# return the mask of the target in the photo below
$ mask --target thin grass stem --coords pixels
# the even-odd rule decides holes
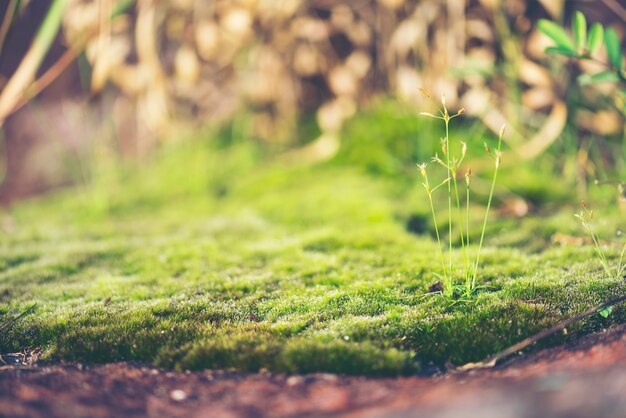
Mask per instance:
[[[469,181],[466,185],[466,244],[469,249],[470,243],[469,227],[470,215],[470,188]],[[466,287],[468,292],[472,291],[470,279],[472,277],[471,264],[467,256],[466,265]]]
[[[494,193],[500,161],[501,146],[503,133],[503,128],[500,132],[496,153],[495,168],[490,190],[487,206],[484,219],[475,263],[474,268],[471,287],[472,289],[475,287],[476,279],[480,258],[486,227]]]
[[[599,242],[594,232],[590,229],[590,234],[594,243],[595,249],[600,259],[600,262],[609,278],[612,276],[610,268],[607,261],[606,257],[599,244]]]
[[[446,268],[445,259],[441,243],[440,234],[438,226],[432,198],[432,194],[429,192],[428,194],[431,212],[433,219],[436,236],[440,253],[440,258],[442,265],[444,281],[449,282],[448,274]],[[450,286],[450,283],[446,283],[446,287]]]
[[[469,261],[464,234],[462,210],[461,209],[461,203],[458,190],[458,186],[456,178],[456,169],[453,178],[453,182],[454,190],[456,201],[459,223],[459,227],[461,240],[462,252],[464,260],[466,267],[466,275],[467,273],[467,266]]]
[[[452,281],[452,237],[452,194],[451,189],[452,185],[448,181],[448,230],[449,252],[449,265],[450,281]],[[452,179],[452,173],[450,161],[449,133],[449,118],[444,117],[445,127],[445,136],[446,158],[446,164],[448,172],[448,177]],[[444,114],[447,116],[447,109]]]
[[[618,265],[617,271],[617,275],[616,279],[620,279],[626,269],[626,264],[623,264],[624,254],[625,256],[626,250],[626,244],[625,244],[622,249],[619,260]]]

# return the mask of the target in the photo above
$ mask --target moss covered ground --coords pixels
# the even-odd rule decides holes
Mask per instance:
[[[590,245],[560,245],[550,242],[554,234],[583,236],[573,216],[575,198],[537,161],[533,167],[515,166],[504,169],[496,194],[498,208],[512,192],[533,203],[533,213],[520,219],[496,210],[488,228],[479,281],[484,287],[471,302],[453,303],[438,295],[426,295],[437,279],[439,261],[427,204],[413,162],[432,152],[432,140],[419,137],[427,130],[412,117],[378,112],[349,124],[343,149],[333,161],[306,165],[267,156],[252,142],[236,142],[220,147],[215,140],[199,140],[164,146],[152,160],[134,168],[119,162],[102,163],[89,184],[18,204],[4,213],[0,247],[0,321],[9,319],[36,303],[34,310],[0,335],[0,353],[32,347],[43,347],[46,359],[88,362],[137,360],[180,369],[233,368],[249,371],[264,369],[288,373],[321,371],[370,375],[396,375],[427,371],[448,361],[457,364],[480,359],[595,304],[626,292],[623,280],[605,277]],[[619,307],[607,318],[595,315],[542,344],[550,344],[624,320],[625,311]],[[597,222],[605,238],[612,241],[621,223],[617,210],[608,210]],[[477,221],[480,217],[485,194],[476,193]],[[482,144],[483,131],[473,133],[469,143]],[[612,261],[619,250],[607,248]],[[454,258],[461,259],[460,249],[456,248]]]

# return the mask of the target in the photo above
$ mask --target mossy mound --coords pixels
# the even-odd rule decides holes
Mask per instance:
[[[623,280],[604,278],[591,246],[549,244],[555,230],[569,235],[579,230],[569,208],[542,218],[499,218],[490,223],[478,281],[486,287],[470,302],[453,303],[438,295],[427,295],[440,265],[422,189],[410,182],[397,180],[395,168],[378,176],[352,162],[339,161],[308,167],[266,161],[256,147],[244,144],[218,150],[203,141],[164,150],[152,163],[139,169],[118,167],[114,175],[98,177],[90,188],[75,189],[15,206],[0,241],[0,311],[7,318],[36,303],[35,310],[0,336],[0,353],[44,346],[47,358],[91,362],[138,360],[181,369],[230,368],[253,371],[261,369],[292,373],[322,371],[374,375],[412,374],[425,365],[477,361],[552,324],[626,290]],[[619,306],[608,319],[596,315],[576,325],[569,335],[598,329],[626,316]],[[406,230],[411,216],[421,217],[420,230]],[[600,228],[609,232],[616,225],[607,222]],[[460,248],[455,250],[454,259],[461,260]],[[618,251],[607,249],[613,261]],[[563,335],[543,344],[563,340]]]

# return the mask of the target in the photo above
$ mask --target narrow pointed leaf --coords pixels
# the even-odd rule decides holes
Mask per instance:
[[[608,56],[611,63],[620,71],[622,67],[622,54],[618,36],[614,29],[608,28],[605,32],[605,44]]]
[[[32,42],[28,50],[22,59],[18,67],[13,73],[5,85],[0,94],[0,126],[22,98],[26,90],[35,77],[41,63],[45,57],[61,26],[65,10],[69,3],[69,0],[55,0],[52,1],[47,13]]]
[[[591,26],[587,43],[587,47],[590,54],[594,53],[599,49],[602,44],[604,37],[604,29],[601,23],[596,23]]]
[[[547,48],[546,48],[545,52],[549,54],[558,54],[570,57],[574,57],[578,55],[575,52],[575,51],[559,47],[549,47]]]
[[[563,28],[551,21],[544,19],[540,19],[537,25],[538,29],[543,33],[554,41],[557,47],[561,49],[566,50],[575,55],[576,49],[573,42]]]
[[[578,11],[575,14],[574,19],[572,23],[572,29],[576,42],[577,51],[581,52],[585,50],[586,44],[587,30],[587,25],[585,16],[582,12]]]

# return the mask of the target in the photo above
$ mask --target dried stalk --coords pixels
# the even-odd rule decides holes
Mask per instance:
[[[555,325],[532,336],[489,357],[481,362],[473,363],[468,363],[462,366],[452,369],[456,372],[460,372],[477,369],[491,368],[499,361],[519,351],[524,349],[538,341],[563,330],[575,322],[585,318],[606,308],[617,304],[626,301],[626,294],[619,297],[606,301]]]

